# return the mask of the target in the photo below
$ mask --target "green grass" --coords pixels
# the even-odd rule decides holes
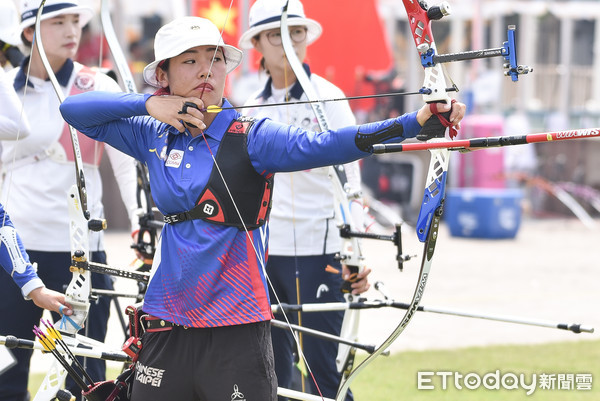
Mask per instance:
[[[351,386],[357,400],[379,401],[400,400],[423,401],[435,400],[496,401],[536,400],[551,401],[569,401],[600,400],[600,381],[600,367],[600,341],[580,341],[538,345],[477,347],[443,351],[404,352],[395,354],[388,358],[380,358],[364,369]],[[442,376],[432,376],[430,385],[434,385],[435,389],[429,390],[418,389],[417,380],[418,372],[457,372],[463,375],[474,373],[481,377],[498,370],[503,375],[507,373],[524,374],[526,384],[531,382],[532,374],[539,376],[544,373],[548,375],[590,373],[592,377],[592,390],[545,390],[537,388],[529,397],[523,388],[508,390],[503,388],[490,390],[481,385],[476,391],[467,389],[457,390],[454,385],[454,376],[448,379],[447,390],[442,390]]]
[[[600,341],[568,342],[534,345],[476,347],[463,349],[397,353],[389,357],[381,357],[362,371],[351,387],[357,401],[392,401],[399,400],[422,401],[519,401],[523,400],[542,401],[600,401]],[[457,372],[464,375],[474,373],[481,377],[496,370],[500,371],[501,376],[507,373],[524,374],[526,383],[531,383],[532,375],[547,374],[573,374],[588,373],[592,375],[592,390],[545,390],[537,388],[529,397],[523,388],[509,390],[501,388],[497,390],[489,390],[482,386],[476,390],[463,389],[459,390],[454,387],[454,378],[450,378],[446,390],[441,389],[441,376],[432,376],[431,384],[437,388],[430,390],[417,389],[417,375],[419,371],[440,372]],[[30,376],[30,389],[37,389],[43,378],[43,373]],[[109,370],[108,376],[113,379],[118,372]],[[363,358],[356,358],[358,363]]]

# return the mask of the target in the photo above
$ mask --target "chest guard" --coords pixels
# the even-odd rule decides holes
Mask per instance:
[[[273,173],[266,177],[256,172],[250,161],[247,148],[247,134],[254,122],[252,118],[241,117],[232,122],[223,137],[216,156],[216,163],[212,169],[207,185],[200,195],[194,208],[185,212],[165,216],[164,221],[171,224],[194,219],[201,219],[211,223],[237,227],[242,231],[245,225],[248,231],[264,226],[271,208],[273,181]]]

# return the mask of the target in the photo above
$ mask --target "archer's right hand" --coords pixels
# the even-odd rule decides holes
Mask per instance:
[[[204,121],[204,115],[200,110],[205,106],[201,98],[191,97],[186,98],[178,96],[168,95],[166,96],[150,96],[146,102],[146,109],[151,116],[164,123],[171,125],[180,132],[184,132],[186,129],[183,122],[190,124],[202,130],[206,128]]]

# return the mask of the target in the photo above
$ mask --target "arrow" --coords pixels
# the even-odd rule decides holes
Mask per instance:
[[[486,148],[518,145],[532,143],[537,143],[575,139],[580,139],[600,137],[600,128],[586,128],[588,129],[569,130],[513,136],[505,136],[468,139],[449,141],[444,141],[421,143],[383,144],[379,144],[373,145],[373,152],[377,154],[396,152],[400,152],[437,149],[445,149],[464,152]]]

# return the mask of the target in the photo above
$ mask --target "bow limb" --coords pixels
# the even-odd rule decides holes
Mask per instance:
[[[283,48],[286,58],[311,106],[319,124],[321,131],[325,131],[330,128],[324,108],[324,104],[317,101],[318,97],[311,82],[294,50],[288,27],[288,0],[282,10],[281,23],[281,35]],[[344,166],[331,166],[328,173],[332,183],[335,198],[339,205],[340,210],[336,211],[336,218],[339,228],[349,227],[352,232],[358,228],[353,221],[350,207],[351,201],[360,197],[360,193],[350,193],[350,188]],[[344,237],[342,249],[340,253],[340,259],[350,270],[353,275],[364,269],[364,260],[361,249],[361,244],[357,237]],[[342,374],[342,382],[352,369],[356,349],[347,345],[340,344],[336,360],[338,369]],[[359,310],[347,310],[344,315],[341,332],[343,336],[355,340],[358,334],[359,316]],[[344,290],[346,299],[349,303],[353,298],[349,285]],[[342,397],[345,397],[345,390]]]
[[[115,63],[115,65],[124,84],[125,90],[128,93],[137,93],[137,89],[127,61],[117,38],[110,13],[109,0],[102,0],[100,14],[104,35],[107,42]]]
[[[136,160],[137,186],[137,192],[136,197],[139,215],[139,230],[137,234],[137,242],[131,246],[143,256],[144,269],[148,269],[151,264],[155,253],[158,234],[158,230],[162,227],[162,223],[156,222],[154,218],[153,204],[148,176],[148,171],[146,165]],[[110,13],[109,4],[109,0],[102,0],[101,5],[101,21],[105,37],[114,60],[116,66],[127,93],[138,93],[136,85],[128,63],[117,38]]]
[[[89,249],[89,233],[88,222],[90,214],[87,208],[87,196],[82,158],[76,131],[69,125],[74,153],[76,176],[76,182],[68,192],[68,198],[70,226],[71,252],[74,258],[77,251],[83,251],[84,258]],[[72,269],[73,277],[65,292],[65,300],[73,306],[73,314],[67,318],[63,316],[59,329],[63,333],[73,336],[84,326],[89,310],[89,299],[91,288],[91,278],[89,272],[76,269]],[[55,397],[67,374],[66,370],[55,360],[44,379],[40,388],[33,401],[49,401]],[[42,0],[37,14],[35,26],[35,43],[42,62],[61,104],[65,97],[47,58],[42,43],[40,24],[41,17],[46,0]]]

